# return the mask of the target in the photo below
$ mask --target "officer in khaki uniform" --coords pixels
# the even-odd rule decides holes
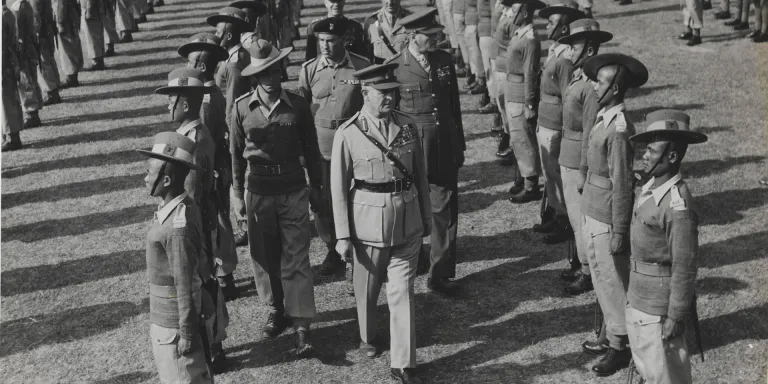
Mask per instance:
[[[397,21],[413,12],[399,5],[401,0],[382,0],[382,8],[366,18],[363,23],[364,39],[369,48],[369,58],[372,63],[381,63],[397,54],[407,43],[407,34],[403,27]]]
[[[695,299],[695,282],[697,273],[698,233],[698,217],[692,205],[692,194],[680,174],[680,166],[689,145],[706,142],[708,136],[690,129],[690,117],[683,112],[672,110],[660,110],[647,115],[648,129],[630,138],[631,142],[647,144],[643,158],[644,170],[652,179],[643,187],[635,205],[630,229],[631,253],[629,288],[627,295],[626,318],[633,359],[638,370],[648,384],[692,384],[691,369],[685,335],[685,323],[695,309],[692,304]]]
[[[595,342],[588,341],[583,344],[584,351],[591,354],[604,354],[603,358],[591,369],[600,376],[609,376],[628,365],[631,355],[628,348],[625,316],[626,292],[629,276],[629,227],[632,210],[632,191],[633,187],[632,166],[634,154],[629,138],[634,134],[634,125],[625,117],[624,96],[627,89],[639,87],[648,81],[648,71],[642,63],[627,55],[613,53],[598,55],[586,61],[583,69],[586,76],[593,81],[600,108],[594,127],[590,131],[586,148],[582,151],[581,170],[585,174],[581,204],[582,213],[584,217],[582,231],[596,295],[606,323],[608,346]]]
[[[369,55],[369,49],[364,40],[364,33],[362,25],[356,21],[348,18],[343,15],[345,0],[324,0],[324,5],[328,11],[327,18],[337,18],[337,25],[345,24],[345,32],[343,36],[344,44],[347,52],[351,52],[366,57]],[[315,24],[325,19],[321,18],[310,23],[307,27],[307,34],[305,59],[308,61],[318,56],[318,42],[316,34]]]
[[[239,215],[247,216],[250,252],[257,290],[262,301],[270,307],[269,317],[262,330],[265,337],[276,338],[292,324],[296,331],[297,343],[296,352],[299,357],[309,356],[315,349],[310,340],[310,324],[316,313],[312,272],[309,259],[310,227],[309,210],[309,196],[313,194],[313,201],[319,200],[317,185],[321,184],[321,158],[317,146],[317,135],[309,103],[301,96],[286,92],[282,87],[280,62],[291,52],[293,48],[276,49],[266,40],[260,39],[253,42],[249,50],[250,64],[241,72],[244,77],[250,77],[256,89],[238,98],[232,111],[230,145],[233,169],[234,206]],[[301,157],[308,170],[305,175]],[[312,188],[307,190],[307,177]],[[246,186],[246,169],[249,173]]]
[[[19,133],[23,128],[23,114],[19,92],[18,82],[20,77],[19,64],[19,43],[16,31],[16,20],[13,14],[6,5],[7,1],[3,0],[2,29],[2,112],[0,116],[2,120],[2,152],[16,150],[22,147]]]
[[[50,105],[60,103],[61,99],[58,91],[60,84],[60,79],[58,67],[55,58],[55,42],[57,32],[54,19],[54,15],[51,0],[32,0],[30,3],[34,12],[34,25],[38,40],[39,57],[38,78],[38,82],[41,89],[45,94],[43,101],[43,105]]]
[[[81,24],[81,10],[80,6],[76,0],[56,0],[54,11],[57,31],[58,47],[58,63],[61,67],[61,72],[64,76],[64,80],[60,85],[61,89],[79,86],[78,74],[83,68],[83,52],[79,33]]]
[[[458,220],[458,170],[463,166],[466,147],[463,128],[457,78],[450,54],[436,48],[437,35],[444,27],[434,21],[437,11],[433,8],[418,12],[401,19],[400,23],[408,34],[408,45],[397,55],[386,62],[399,64],[394,71],[400,83],[399,91],[400,97],[399,110],[409,115],[415,122],[421,138],[429,185],[432,219],[429,289],[451,296],[456,293],[456,285],[448,279],[456,277],[456,243]]]
[[[392,72],[399,64],[390,63],[368,67],[353,74],[360,81],[365,102],[361,111],[341,126],[334,138],[331,166],[331,187],[336,233],[338,237],[337,251],[346,257],[354,256],[354,286],[361,340],[360,350],[366,357],[376,357],[379,346],[376,334],[377,300],[383,281],[387,279],[387,300],[390,310],[391,376],[402,383],[419,383],[412,370],[416,365],[416,348],[414,286],[421,240],[431,232],[431,221],[429,185],[416,123],[405,115],[395,110],[395,92],[401,85]]]
[[[207,18],[207,24],[216,27],[216,36],[221,39],[221,46],[229,52],[226,60],[220,63],[216,75],[216,83],[224,94],[226,99],[226,119],[230,124],[231,112],[235,99],[248,92],[250,88],[247,81],[241,77],[241,72],[248,64],[248,54],[242,47],[240,40],[240,35],[248,29],[245,12],[238,8],[230,7],[225,7],[216,14]]]
[[[174,132],[164,132],[155,136],[152,150],[136,150],[148,158],[148,173],[144,180],[150,195],[162,200],[147,236],[146,252],[150,310],[150,334],[155,362],[161,382],[168,384],[182,383],[214,383],[206,364],[199,324],[201,308],[201,281],[198,270],[202,233],[201,215],[198,207],[185,191],[184,182],[190,170],[201,170],[194,162],[195,145],[192,140]]]
[[[319,39],[321,55],[304,63],[299,73],[299,92],[311,105],[318,141],[318,148],[323,159],[322,164],[323,184],[316,186],[321,188],[322,201],[312,201],[312,208],[315,213],[315,224],[319,235],[326,244],[328,251],[319,272],[324,275],[332,274],[344,265],[340,256],[335,252],[336,240],[331,203],[330,178],[332,147],[336,129],[361,109],[363,102],[360,84],[352,75],[356,71],[370,66],[370,62],[363,57],[346,50],[344,37],[350,27],[354,28],[355,22],[345,18],[334,18],[325,19],[313,24],[314,31]]]
[[[24,128],[38,127],[41,123],[38,112],[42,107],[42,95],[37,76],[38,75],[37,68],[39,61],[38,41],[35,29],[34,12],[32,7],[28,0],[17,0],[9,6],[16,19],[18,43],[19,43],[19,66],[20,70],[19,85],[19,92],[24,112]]]

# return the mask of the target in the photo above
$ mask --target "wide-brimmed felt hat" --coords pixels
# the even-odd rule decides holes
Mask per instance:
[[[275,48],[269,41],[262,39],[253,40],[248,50],[250,57],[250,64],[242,70],[241,75],[244,76],[250,76],[255,75],[265,70],[275,64],[280,62],[284,58],[293,50],[293,47],[288,47],[280,49]]]
[[[638,60],[628,55],[617,53],[607,53],[603,54],[599,54],[585,61],[583,70],[587,77],[593,81],[597,81],[597,74],[600,69],[609,65],[620,65],[630,72],[627,80],[630,88],[638,88],[647,82],[649,77],[649,73],[645,65]]]
[[[429,8],[427,9],[413,13],[398,20],[397,24],[401,25],[407,32],[415,32],[425,34],[433,34],[443,30],[444,26],[436,22],[436,16],[439,11],[435,8]]]
[[[241,28],[245,28],[248,26],[247,15],[242,9],[229,6],[224,8],[220,9],[218,13],[207,18],[207,23],[212,26],[216,27],[218,24],[223,22],[232,24],[237,26]]]
[[[188,57],[189,54],[193,52],[203,51],[210,52],[217,62],[220,61],[226,60],[228,56],[227,50],[220,46],[220,38],[214,34],[209,32],[204,32],[193,35],[189,38],[188,42],[179,47],[178,52],[182,57]]]
[[[665,141],[684,142],[690,144],[697,144],[706,142],[709,138],[705,134],[693,131],[690,126],[690,116],[678,110],[665,109],[652,112],[646,116],[646,120],[649,124],[645,130],[630,137],[630,141],[648,143],[658,141]]]
[[[215,86],[206,86],[203,73],[200,69],[183,67],[175,69],[168,74],[168,85],[156,89],[155,92],[159,94],[170,95],[207,94],[211,93],[215,90]]]
[[[596,42],[600,44],[610,41],[614,36],[609,32],[600,30],[600,26],[598,22],[593,19],[587,18],[583,18],[572,22],[569,25],[570,34],[562,37],[558,39],[558,43],[570,45],[580,40],[586,40]]]
[[[229,4],[229,7],[232,7],[242,9],[250,9],[254,11],[257,16],[263,16],[267,11],[267,7],[262,2],[251,0],[239,0]]]
[[[193,140],[182,135],[176,132],[162,132],[154,136],[152,150],[136,149],[137,153],[150,157],[186,166],[193,170],[202,171],[201,167],[194,164],[194,153],[196,148],[196,144]]]
[[[506,6],[510,6],[518,3],[524,5],[528,5],[529,9],[533,11],[545,8],[547,4],[539,0],[502,0],[502,4]]]
[[[392,71],[400,65],[397,63],[385,63],[377,65],[372,65],[357,71],[352,74],[352,76],[359,80],[362,86],[368,86],[380,90],[387,90],[400,87],[401,83],[400,84]]]
[[[320,33],[329,34],[337,36],[344,36],[349,24],[349,19],[337,17],[330,17],[321,20],[315,23],[312,30],[315,33]]]
[[[538,15],[543,18],[548,19],[551,15],[556,14],[560,14],[569,16],[570,21],[581,19],[586,17],[586,15],[583,11],[579,10],[579,4],[574,0],[565,0],[560,3],[547,6],[539,11]]]

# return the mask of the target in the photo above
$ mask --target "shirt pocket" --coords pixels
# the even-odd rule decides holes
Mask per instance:
[[[421,88],[420,84],[416,83],[412,83],[408,84],[402,84],[400,87],[400,98],[401,96],[400,104],[401,108],[404,108],[408,111],[413,111],[420,112],[423,106],[421,94]]]
[[[383,154],[379,152],[368,151],[361,153],[353,159],[354,178],[373,182],[377,182],[375,180],[384,178],[386,176],[385,171],[384,163],[382,158]]]

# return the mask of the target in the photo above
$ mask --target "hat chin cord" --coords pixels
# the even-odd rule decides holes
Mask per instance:
[[[151,191],[151,195],[154,196],[156,190],[159,185],[160,181],[164,176],[165,171],[167,163],[167,162],[164,161],[158,173],[158,177],[155,180]]]
[[[613,87],[617,84],[617,80],[622,74],[623,76],[624,67],[620,64],[617,71],[613,77],[609,86],[603,93],[599,99],[598,100],[598,104],[602,102],[608,94]],[[599,68],[598,71],[599,73]]]

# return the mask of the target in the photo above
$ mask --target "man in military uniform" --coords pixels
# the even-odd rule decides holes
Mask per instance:
[[[147,236],[146,252],[150,310],[150,335],[155,363],[162,383],[214,383],[206,364],[199,324],[201,305],[201,281],[198,270],[202,233],[199,208],[185,190],[185,180],[190,170],[201,170],[194,162],[195,143],[191,140],[175,132],[164,132],[155,136],[152,150],[136,150],[148,157],[148,173],[144,181],[150,195],[162,200]]]
[[[13,14],[6,5],[6,0],[3,0],[2,29],[2,112],[0,116],[2,120],[2,152],[16,150],[22,147],[19,133],[23,128],[23,114],[18,83],[20,77],[19,64],[19,42],[16,31],[16,20]]]
[[[633,148],[628,138],[634,134],[634,125],[625,117],[624,96],[627,89],[639,87],[648,80],[648,71],[642,63],[627,55],[611,53],[598,55],[586,61],[583,68],[584,73],[594,84],[598,104],[602,109],[598,112],[595,125],[590,131],[586,148],[582,150],[581,171],[586,174],[581,203],[581,207],[584,219],[582,228],[588,260],[598,301],[604,316],[607,329],[608,346],[587,340],[583,345],[584,352],[605,355],[592,369],[600,376],[608,376],[627,366],[631,357],[627,344],[627,336],[625,316],[626,292],[629,276],[629,227],[631,215],[633,180],[632,176]]]
[[[582,68],[585,61],[598,53],[600,45],[612,39],[612,33],[600,30],[599,22],[586,18],[569,23],[570,34],[559,38],[558,43],[569,46],[565,54],[575,68],[572,79],[563,96],[563,131],[558,161],[563,188],[563,195],[569,221],[573,233],[577,259],[571,261],[572,268],[563,272],[560,277],[572,284],[565,287],[565,292],[572,295],[578,295],[592,290],[593,286],[582,229],[581,193],[579,189],[583,183],[580,171],[582,148],[586,143],[598,112],[597,98],[590,81],[583,73]]]
[[[349,33],[348,28],[358,24],[354,21],[341,17],[331,17],[312,24],[318,40],[316,44],[320,46],[320,56],[305,62],[299,73],[299,92],[311,105],[317,136],[319,150],[322,157],[322,184],[315,187],[321,188],[319,193],[322,197],[322,201],[312,201],[312,208],[315,213],[315,224],[319,235],[326,244],[328,252],[320,268],[320,274],[331,275],[345,264],[335,250],[336,242],[331,204],[330,182],[331,154],[334,137],[338,127],[360,110],[363,104],[360,84],[351,74],[370,65],[369,61],[363,57],[346,50],[344,37]]]
[[[83,48],[84,57],[90,59],[90,65],[83,68],[87,71],[103,70],[106,68],[104,63],[105,45],[103,19],[104,21],[105,5],[102,0],[82,0],[81,4],[82,8],[82,14],[80,35]]]
[[[338,19],[334,25],[344,25],[345,33],[342,37],[346,51],[365,57],[369,56],[369,49],[363,39],[364,34],[362,26],[357,22],[344,16],[343,11],[346,0],[324,0],[325,7],[328,11],[327,17]],[[318,38],[316,35],[317,31],[315,25],[323,19],[317,19],[309,24],[307,28],[306,51],[305,60],[308,61],[318,56]]]
[[[458,213],[458,171],[464,164],[464,150],[466,149],[458,89],[458,83],[450,54],[436,48],[438,34],[444,27],[435,23],[436,9],[428,9],[405,17],[399,21],[408,34],[408,45],[397,55],[387,61],[398,65],[394,72],[401,84],[399,88],[400,99],[399,110],[409,115],[415,122],[421,137],[430,191],[432,226],[431,239],[430,269],[428,288],[443,294],[452,295],[456,293],[456,286],[449,279],[455,277],[456,263],[456,244]]]
[[[517,27],[508,44],[506,61],[507,79],[505,90],[505,110],[509,127],[510,142],[520,175],[523,179],[523,183],[516,183],[510,191],[513,195],[508,199],[514,203],[524,203],[541,199],[541,193],[538,182],[540,164],[538,160],[536,139],[532,128],[536,118],[539,94],[538,88],[540,68],[541,44],[536,38],[533,23],[534,12],[546,6],[543,2],[536,0],[511,0],[515,17],[513,22]]]
[[[226,97],[226,119],[230,124],[231,112],[235,99],[248,92],[250,87],[247,81],[242,78],[241,72],[248,64],[248,53],[243,49],[240,40],[241,33],[247,30],[248,25],[245,12],[238,8],[230,7],[225,7],[216,14],[207,18],[208,25],[216,27],[216,36],[221,39],[221,46],[229,52],[226,60],[220,63],[216,75],[216,83]]]
[[[515,22],[516,18],[516,12],[520,7],[512,7],[514,1],[510,0],[500,0],[501,13],[494,34],[494,39],[496,44],[494,57],[491,62],[494,79],[493,85],[498,109],[501,131],[496,155],[502,162],[502,164],[507,165],[514,163],[514,155],[510,144],[509,125],[507,120],[504,95],[507,84],[507,72],[506,68],[508,43],[517,29]],[[519,175],[519,171],[515,168],[514,172],[516,176],[512,188],[523,183]],[[516,194],[520,190],[516,190],[514,193],[510,192],[512,194]]]
[[[38,76],[37,68],[39,61],[38,41],[34,21],[34,11],[28,0],[17,0],[10,8],[16,19],[18,41],[19,43],[19,66],[20,70],[19,85],[19,91],[20,97],[24,111],[24,128],[38,127],[41,123],[39,116],[39,111],[42,107],[42,93],[38,81],[37,74]]]
[[[244,36],[256,36],[257,38],[261,37],[260,31],[258,26],[260,18],[265,15],[267,11],[267,7],[259,1],[251,0],[239,0],[230,4],[229,7],[238,8],[242,10],[245,14],[245,20],[248,24],[246,28],[244,28],[241,34],[241,43]]]
[[[316,313],[313,286],[313,277],[309,259],[310,228],[309,211],[309,194],[313,195],[313,201],[319,201],[318,186],[322,184],[321,165],[322,161],[317,146],[317,136],[309,103],[302,97],[282,89],[280,61],[292,51],[290,47],[279,50],[262,38],[252,43],[250,50],[250,65],[241,72],[244,77],[251,76],[256,89],[240,97],[235,104],[230,122],[231,134],[230,140],[234,178],[234,210],[242,216],[247,214],[250,252],[257,290],[262,301],[270,307],[268,320],[262,330],[265,337],[276,338],[292,323],[297,333],[297,356],[307,356],[315,349],[310,341],[310,324]],[[302,165],[301,156],[307,169],[306,177]],[[247,186],[245,182],[247,165],[249,172]],[[307,190],[307,176],[311,187]]]
[[[401,6],[401,0],[382,0],[382,8],[366,18],[363,24],[364,36],[364,40],[368,47],[370,61],[374,63],[381,63],[397,54],[403,48],[407,45],[408,41],[407,34],[403,27],[397,21],[413,12]]]
[[[83,52],[79,33],[81,22],[81,10],[80,6],[76,0],[57,0],[55,9],[54,7],[57,32],[58,46],[58,62],[61,66],[61,71],[64,76],[64,80],[60,85],[61,89],[79,86],[78,75],[79,71],[83,68]]]
[[[204,126],[208,128],[214,143],[214,183],[211,197],[216,206],[217,217],[216,236],[212,244],[214,260],[216,264],[216,276],[227,301],[237,297],[238,293],[234,283],[233,274],[238,262],[229,214],[230,206],[231,158],[229,153],[228,130],[226,122],[226,101],[220,90],[216,87],[213,79],[217,64],[227,58],[227,51],[220,46],[220,39],[212,33],[204,32],[191,36],[188,42],[178,49],[178,53],[187,59],[187,67],[201,69],[205,86],[214,87],[211,93],[204,96],[200,110],[200,118]]]
[[[347,258],[354,257],[354,286],[361,340],[360,351],[369,358],[376,357],[381,345],[376,335],[377,301],[382,283],[387,279],[387,299],[390,311],[391,363],[391,377],[401,383],[419,383],[413,373],[416,363],[414,284],[422,238],[428,236],[431,231],[430,195],[427,174],[416,124],[406,115],[395,110],[396,90],[402,86],[392,72],[399,64],[389,63],[369,67],[353,74],[361,82],[364,101],[363,109],[340,127],[334,139],[331,166],[331,187],[335,227],[338,238],[337,251]]]
[[[130,0],[116,0],[115,17],[115,24],[118,35],[118,43],[128,43],[133,41],[132,32],[137,29],[137,25],[134,23],[133,16],[130,4]]]
[[[55,42],[57,30],[55,26],[53,9],[51,0],[32,0],[30,3],[34,13],[34,26],[38,41],[39,56],[38,79],[39,86],[45,94],[43,101],[43,105],[49,105],[60,103],[61,99],[58,91],[60,84],[59,70],[55,58]]]
[[[680,172],[680,167],[689,145],[706,142],[708,136],[690,129],[690,117],[683,112],[672,110],[660,110],[647,115],[648,129],[629,138],[631,142],[648,144],[643,157],[644,172],[653,178],[643,187],[634,207],[634,212],[630,228],[631,254],[629,288],[627,294],[626,318],[629,341],[632,347],[632,355],[637,369],[648,384],[681,383],[692,383],[691,370],[685,335],[686,320],[693,315],[697,269],[698,235],[698,217],[692,205],[692,195]]]

